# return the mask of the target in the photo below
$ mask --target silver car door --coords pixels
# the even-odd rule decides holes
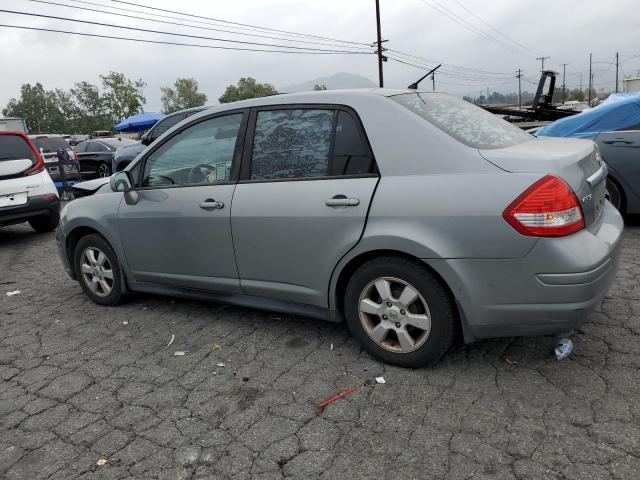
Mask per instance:
[[[364,229],[368,210],[378,179],[374,160],[358,119],[352,112],[320,106],[306,108],[294,107],[252,111],[241,177],[234,196],[232,212],[232,229],[239,273],[243,290],[249,294],[326,307],[331,273],[341,257],[357,244]]]
[[[598,135],[596,139],[603,158],[610,167],[614,169],[633,192],[640,197],[640,129],[637,130],[605,132]]]
[[[238,162],[244,129],[245,113],[239,112],[198,121],[185,127],[151,150],[142,161],[136,204],[122,202],[119,212],[119,227],[127,261],[136,281],[158,283],[223,292],[240,292],[230,227],[230,208],[236,181],[231,173],[233,163]]]

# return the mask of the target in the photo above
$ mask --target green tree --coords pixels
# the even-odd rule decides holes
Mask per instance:
[[[206,94],[198,92],[198,82],[192,78],[177,78],[174,84],[174,88],[168,87],[161,87],[162,94],[161,99],[164,113],[169,114],[179,110],[200,106],[204,105],[207,100]]]
[[[314,91],[320,91],[327,90],[327,89],[326,85],[322,84],[315,84],[313,88]]]
[[[229,85],[222,96],[218,99],[220,103],[227,103],[247,99],[275,95],[278,93],[274,87],[267,83],[261,84],[256,82],[254,78],[249,77],[245,78],[243,77],[238,81],[237,85]]]
[[[100,75],[103,87],[102,99],[107,111],[111,118],[111,124],[108,128],[113,128],[113,126],[128,117],[140,113],[146,100],[141,91],[147,84],[141,79],[134,81],[127,78],[123,73],[111,72],[107,75]]]
[[[574,90],[569,91],[567,95],[567,100],[572,101],[581,101],[579,102],[585,101],[585,94],[582,90],[578,89],[574,89]]]
[[[63,121],[64,117],[59,110],[55,91],[46,91],[43,86],[39,82],[34,85],[24,83],[21,87],[20,97],[10,99],[6,107],[2,111],[3,116],[9,116],[22,117],[26,119],[28,128],[32,133],[49,133],[62,131],[64,127]]]
[[[112,116],[108,113],[105,101],[98,87],[86,81],[82,81],[75,84],[70,92],[75,109],[75,124],[74,133],[89,133],[96,130],[110,130],[113,126]]]

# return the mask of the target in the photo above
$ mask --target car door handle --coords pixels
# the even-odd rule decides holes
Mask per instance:
[[[623,139],[619,138],[621,139],[615,139],[604,141],[603,142],[603,143],[608,144],[622,143],[623,144],[631,144],[634,142]]]
[[[216,201],[213,199],[207,199],[201,203],[200,202],[199,207],[205,210],[209,210],[222,209],[224,208],[224,203],[220,201]]]
[[[325,205],[332,207],[338,207],[355,206],[359,205],[360,201],[358,198],[349,198],[344,195],[337,195],[332,198],[325,201]]]

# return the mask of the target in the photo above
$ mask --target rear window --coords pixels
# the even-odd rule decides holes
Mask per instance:
[[[36,160],[35,155],[27,142],[22,137],[15,135],[0,135],[0,161],[22,159],[29,159],[34,163]]]
[[[68,143],[61,137],[50,137],[46,138],[36,138],[32,140],[35,145],[37,149],[42,149],[44,153],[48,153],[55,152],[60,148],[67,149],[69,148]]]
[[[392,96],[391,99],[404,106],[441,130],[467,146],[480,149],[495,149],[507,147],[532,140],[532,136],[498,117],[471,103],[445,94],[437,93],[417,93],[417,92]]]

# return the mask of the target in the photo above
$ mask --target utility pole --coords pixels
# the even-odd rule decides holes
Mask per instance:
[[[579,76],[579,87],[580,91],[583,91],[583,74],[581,73],[577,76]]]
[[[432,90],[434,91],[436,90],[435,83],[435,71],[434,71],[431,76],[432,82]]]
[[[566,66],[570,64],[569,63],[565,63],[560,65],[563,67],[563,74],[562,93],[562,102],[563,106],[565,104],[566,96]]]
[[[521,83],[522,73],[521,69],[518,69],[517,72],[516,77],[518,80],[518,104],[520,110],[522,107],[522,102]]]
[[[384,87],[383,72],[383,62],[387,59],[382,55],[383,50],[382,46],[381,29],[380,11],[379,0],[375,0],[376,8],[377,35],[377,53],[378,59],[379,81],[379,87],[382,88]]]
[[[616,76],[615,89],[615,93],[618,93],[619,91],[619,52],[616,52]]]
[[[545,60],[551,58],[550,56],[542,56],[540,57],[536,57],[536,60],[540,60],[541,62],[541,71],[544,71],[544,64]]]
[[[588,100],[587,101],[589,105],[590,107],[591,105],[591,87],[593,84],[593,74],[591,68],[593,64],[593,55],[591,52],[589,55],[589,92],[587,96]]]

